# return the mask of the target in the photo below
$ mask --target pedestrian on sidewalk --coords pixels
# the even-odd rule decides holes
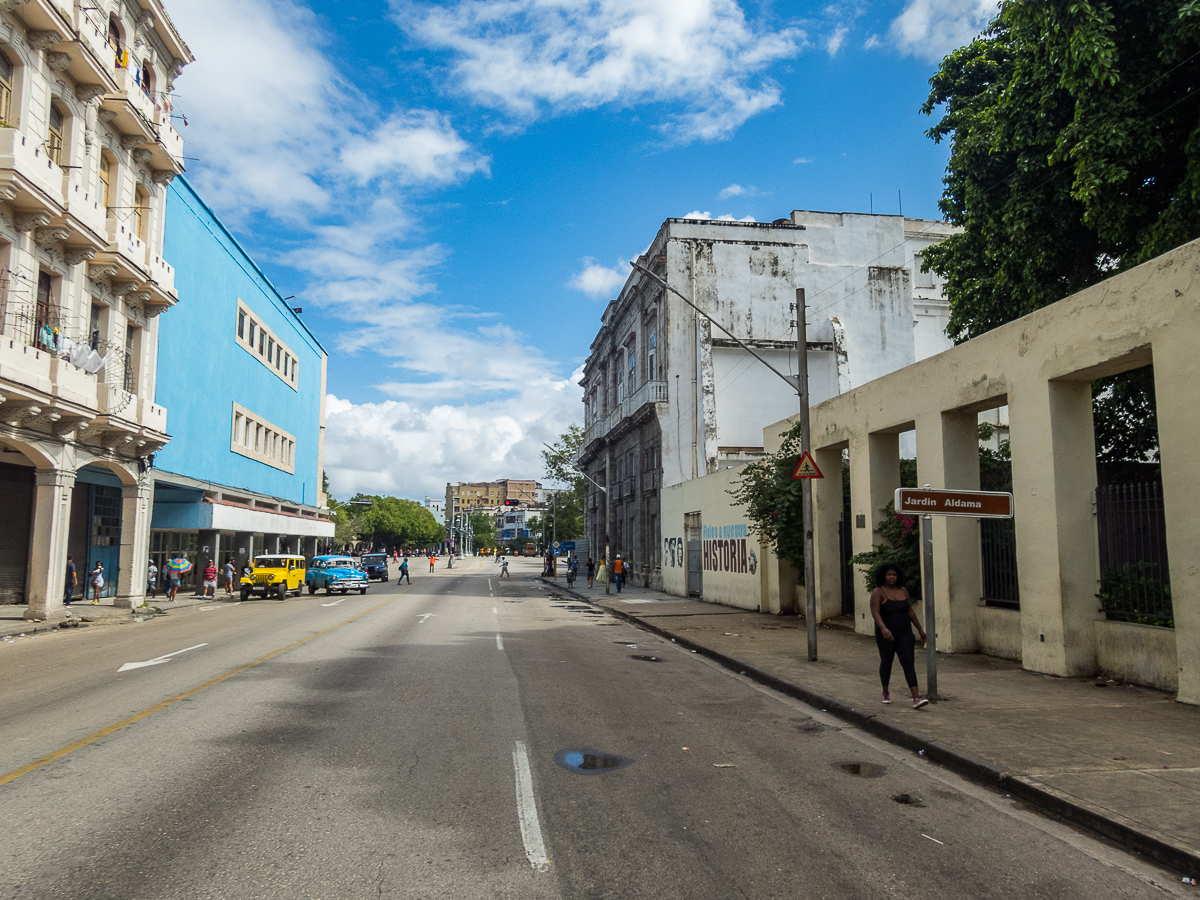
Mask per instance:
[[[176,596],[181,583],[180,572],[174,568],[168,567],[169,571],[168,584],[168,602],[176,602]]]
[[[914,661],[915,639],[912,628],[914,624],[922,642],[926,642],[926,634],[912,607],[910,597],[904,585],[905,577],[903,570],[894,563],[883,563],[875,569],[875,582],[877,586],[870,596],[870,606],[875,625],[875,637],[881,660],[879,673],[882,686],[882,703],[890,703],[889,685],[893,659],[898,657],[912,696],[914,710],[928,705],[928,700],[920,695]]]
[[[158,574],[159,570],[152,558],[148,563],[146,588],[152,600],[156,595]]]
[[[233,556],[229,556],[226,561],[223,570],[223,576],[225,584],[225,589],[228,596],[233,596],[233,591],[234,573],[235,573]]]
[[[202,594],[206,599],[209,595],[209,590],[211,587],[213,599],[215,599],[218,571],[214,562],[210,559],[204,570],[202,580]]]
[[[397,585],[403,580],[407,580],[407,583],[411,584],[411,579],[409,575],[408,559],[401,559],[397,580]]]
[[[104,585],[104,570],[101,562],[97,561],[94,567],[89,573],[89,583],[92,593],[91,605],[99,605],[99,601],[100,593]]]
[[[617,554],[613,566],[613,579],[617,593],[621,592],[624,579],[625,564],[620,554]]]
[[[593,585],[596,573],[596,567],[593,558],[588,557],[586,568],[586,574],[589,590]]]
[[[73,593],[78,581],[76,567],[73,561],[73,556],[68,554],[66,568],[66,576],[64,594],[64,606],[69,607],[72,605]]]

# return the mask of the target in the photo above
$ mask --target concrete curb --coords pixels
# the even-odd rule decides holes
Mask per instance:
[[[1088,831],[1127,850],[1133,851],[1158,864],[1193,878],[1200,878],[1200,856],[1147,834],[1011,775],[989,761],[931,739],[917,731],[878,717],[838,699],[764,671],[637,617],[605,605],[574,590],[544,578],[545,582],[582,601],[601,608],[627,622],[704,656],[739,674],[744,674],[777,691],[828,712],[874,736],[923,755],[927,759],[976,782],[1003,791],[1035,806],[1043,813]]]

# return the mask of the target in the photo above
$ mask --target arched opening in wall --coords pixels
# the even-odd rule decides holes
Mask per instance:
[[[1153,366],[1148,365],[1097,380],[1092,385],[1092,408],[1097,464],[1097,488],[1094,508],[1099,551],[1100,604],[1107,620],[1173,628],[1174,616],[1171,597],[1165,509],[1163,493]]]
[[[154,89],[154,74],[151,66],[149,60],[143,60],[138,70],[138,80],[144,94],[149,97],[152,97]]]
[[[147,239],[147,232],[149,216],[149,193],[140,185],[135,188],[134,222],[136,236],[145,243]]]
[[[114,213],[112,206],[113,187],[115,183],[116,169],[116,161],[107,150],[101,150],[98,163],[101,198],[105,208],[107,217],[112,217]]]
[[[0,52],[0,123],[7,125],[12,125],[13,91],[14,67],[5,53]]]
[[[48,157],[56,164],[60,166],[64,164],[64,139],[66,120],[64,113],[56,101],[52,101],[49,109],[48,120],[48,129],[46,147]]]
[[[109,18],[108,25],[107,42],[114,55],[114,65],[118,68],[126,68],[128,64],[128,52],[125,48],[124,31],[116,15],[112,14]]]
[[[0,604],[24,604],[28,602],[28,576],[32,534],[36,468],[33,461],[18,448],[0,443],[0,503],[6,514],[0,518]]]
[[[68,533],[68,552],[74,557],[82,593],[85,585],[89,600],[97,593],[92,585],[99,564],[103,584],[99,587],[98,598],[114,597],[117,592],[120,561],[121,532],[123,525],[123,498],[122,485],[135,482],[132,473],[120,466],[103,460],[94,460],[78,470],[72,498],[71,518]]]

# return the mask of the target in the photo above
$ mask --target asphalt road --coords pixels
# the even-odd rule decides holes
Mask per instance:
[[[1016,805],[631,626],[572,601],[554,599],[521,563],[501,582],[492,563],[473,560],[431,577],[418,569],[413,586],[374,585],[367,595],[213,604],[135,625],[85,629],[0,647],[0,899],[13,898],[407,898],[976,898],[995,897],[1110,898],[1191,896],[1171,875]],[[610,756],[620,767],[577,771],[568,762]],[[166,662],[118,670],[171,654]]]

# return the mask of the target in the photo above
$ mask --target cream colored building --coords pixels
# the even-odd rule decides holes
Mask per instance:
[[[839,525],[843,512],[842,458],[849,454],[853,552],[869,551],[881,513],[900,483],[900,440],[915,432],[918,485],[964,490],[979,489],[978,424],[982,415],[1007,405],[1010,423],[1019,608],[996,608],[983,601],[980,524],[977,519],[933,517],[933,577],[939,650],[984,653],[1020,660],[1025,669],[1063,676],[1102,674],[1175,692],[1181,701],[1200,705],[1200,569],[1194,561],[1200,532],[1200,422],[1191,393],[1199,370],[1194,343],[1200,331],[1200,241],[1196,241],[968,342],[832,397],[812,409],[812,448],[825,477],[814,482],[817,600],[820,619],[842,613]],[[1158,423],[1167,568],[1174,628],[1116,620],[1101,609],[1097,514],[1097,471],[1092,416],[1092,380],[1153,364]],[[775,612],[795,610],[799,593],[795,571],[759,548],[758,578],[740,571],[741,558],[722,546],[719,578],[703,572],[705,598]],[[724,493],[737,474],[730,470],[664,491],[664,540],[717,531],[716,540],[741,539],[729,528],[746,522]],[[859,582],[854,589],[854,623],[860,634],[872,633],[868,594]],[[763,430],[766,451],[775,451],[794,420],[786,419]],[[683,594],[686,590],[686,567],[672,569],[665,589]]]
[[[193,57],[158,0],[72,0],[6,0],[0,3],[0,412],[0,499],[13,516],[0,533],[0,600],[28,602],[28,617],[41,618],[60,610],[68,545],[95,548],[119,561],[119,574],[105,586],[118,605],[140,605],[144,591],[152,484],[147,477],[150,456],[168,440],[165,409],[154,404],[158,315],[176,304],[172,267],[162,256],[165,187],[183,170],[182,141],[172,124],[172,82]],[[76,556],[81,588],[89,561]],[[88,485],[86,504],[79,485]]]

